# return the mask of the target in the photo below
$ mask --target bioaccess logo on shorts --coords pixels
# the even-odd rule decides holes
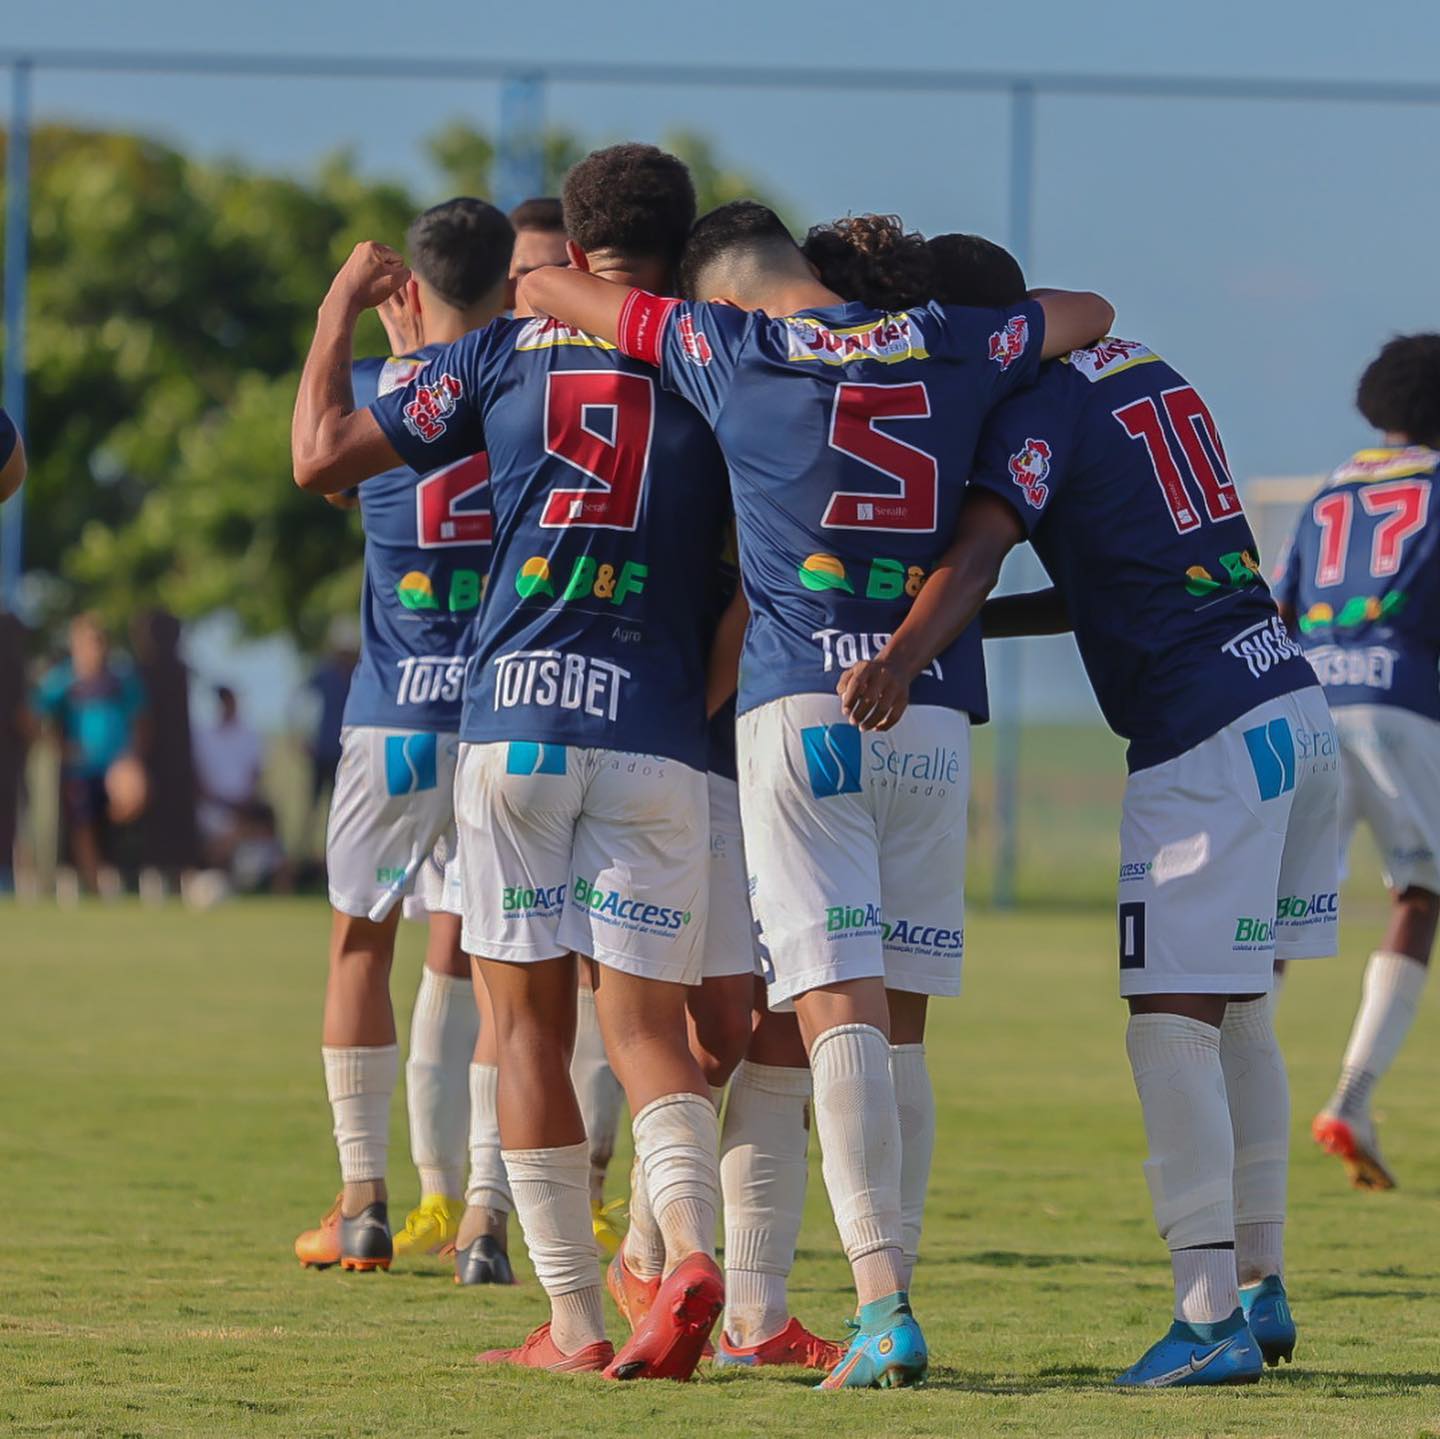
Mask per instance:
[[[624,929],[649,933],[672,933],[691,923],[692,911],[663,906],[626,896],[617,891],[605,889],[577,874],[574,879],[572,891],[574,902],[591,913],[606,919]]]
[[[861,730],[848,722],[802,728],[801,737],[812,792],[818,800],[861,791]]]

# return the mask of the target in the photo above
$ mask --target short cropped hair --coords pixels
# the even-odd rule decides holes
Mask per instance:
[[[874,309],[905,310],[926,303],[934,294],[933,257],[922,234],[907,230],[898,216],[867,214],[845,217],[830,224],[812,227],[801,249],[815,267],[822,283],[845,299],[859,301]]]
[[[701,276],[711,265],[735,251],[753,251],[780,248],[797,249],[793,237],[779,216],[767,206],[752,200],[735,200],[710,211],[696,222],[686,244],[680,265],[679,282],[681,294],[690,299],[700,298],[697,289]]]
[[[679,256],[696,215],[695,189],[687,166],[679,158],[647,143],[623,143],[592,152],[572,167],[565,178],[562,197],[563,227],[570,240],[586,252],[609,250],[628,257],[654,259],[673,266]]]
[[[1357,387],[1356,401],[1359,411],[1370,424],[1379,430],[1402,434],[1415,441],[1440,447],[1440,333],[1420,333],[1391,339],[1365,370]]]
[[[950,233],[932,237],[928,243],[934,266],[934,298],[942,303],[987,308],[1003,308],[1023,301],[1027,292],[1023,271],[1015,257],[1002,247],[976,234]]]
[[[558,197],[532,197],[521,202],[510,211],[508,218],[515,231],[536,231],[552,233],[564,233],[565,227],[562,203]]]
[[[480,199],[460,196],[428,209],[413,221],[406,234],[406,252],[412,269],[448,304],[464,310],[480,301],[507,277],[515,234],[509,220],[498,208]]]

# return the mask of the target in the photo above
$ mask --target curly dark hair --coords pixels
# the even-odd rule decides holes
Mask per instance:
[[[1421,333],[1393,338],[1365,370],[1357,387],[1356,404],[1363,417],[1378,430],[1406,435],[1410,440],[1440,447],[1440,333]]]
[[[693,182],[684,161],[649,144],[623,143],[592,152],[570,169],[564,181],[562,199],[565,232],[574,243],[587,252],[610,250],[625,256],[658,259],[672,267],[678,259],[697,213]]]
[[[514,229],[504,214],[488,202],[470,197],[457,197],[426,210],[413,221],[406,232],[405,249],[411,267],[448,303],[463,310],[478,302],[506,277],[514,244]]]
[[[935,269],[934,298],[944,304],[991,308],[1004,308],[1024,300],[1027,292],[1024,274],[1017,260],[1004,248],[976,234],[949,233],[932,237],[928,243]]]
[[[849,216],[811,228],[801,248],[805,256],[818,270],[821,282],[847,300],[857,300],[874,309],[906,310],[925,303],[934,296],[934,265],[924,238],[917,232],[906,230],[898,215],[861,214]]]

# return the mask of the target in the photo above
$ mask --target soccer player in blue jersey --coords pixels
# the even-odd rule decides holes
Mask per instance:
[[[603,1369],[613,1378],[689,1376],[722,1304],[722,1281],[713,1256],[718,1197],[716,1109],[685,1039],[686,987],[701,978],[708,863],[705,684],[707,603],[727,520],[724,464],[702,417],[604,338],[543,318],[505,320],[438,353],[411,386],[357,412],[343,362],[357,314],[400,284],[404,265],[381,247],[358,247],[322,308],[297,403],[293,442],[297,481],[321,492],[340,490],[400,459],[425,467],[488,450],[495,529],[492,576],[469,671],[456,782],[466,950],[477,957],[495,1010],[500,1053],[500,1127],[514,1199],[553,1316],[516,1349],[490,1352],[483,1360],[570,1371]],[[666,1273],[647,1316],[618,1355],[605,1338],[588,1196],[588,1149],[567,1066],[575,1025],[576,953],[598,962],[597,1007],[608,1050],[632,1109],[635,1144],[666,1251]],[[563,199],[572,262],[621,295],[637,284],[665,287],[694,216],[694,189],[683,163],[649,145],[619,145],[589,156],[568,174]]]
[[[0,408],[0,502],[7,500],[18,490],[26,477],[27,465],[24,443],[15,424],[4,410]]]
[[[333,918],[322,1055],[345,1188],[319,1227],[299,1235],[295,1252],[305,1265],[366,1269],[389,1266],[392,1256],[386,1185],[389,1109],[398,1066],[389,978],[401,900],[411,892],[437,841],[453,824],[452,780],[457,751],[462,679],[489,562],[492,527],[484,454],[413,470],[402,462],[367,480],[358,493],[366,543],[361,613],[362,645],[346,704],[342,747],[327,837],[327,865]],[[423,1200],[392,1247],[395,1253],[425,1252],[457,1238],[468,1118],[465,1075],[476,1040],[476,1010],[457,917],[442,913],[437,900],[413,1025],[406,1085]],[[391,328],[408,331],[416,344],[400,356],[355,362],[352,383],[365,400],[403,388],[444,346],[495,318],[504,304],[513,231],[503,214],[481,200],[455,199],[420,215],[406,237],[415,272],[392,300]],[[503,1262],[505,1196],[487,1204],[489,1243]]]
[[[904,712],[908,693],[935,654],[979,614],[1007,551],[1028,537],[1056,585],[1052,591],[993,600],[983,611],[986,635],[1073,631],[1108,722],[1131,743],[1122,823],[1118,910],[1120,987],[1132,1011],[1126,1040],[1150,1147],[1146,1170],[1159,1228],[1172,1253],[1175,1325],[1117,1382],[1149,1387],[1248,1382],[1293,1351],[1296,1336],[1282,1282],[1289,1115],[1288,1086],[1267,1003],[1273,957],[1302,958],[1335,953],[1338,748],[1324,693],[1274,610],[1214,421],[1194,387],[1140,342],[1109,338],[1046,366],[1034,388],[1010,400],[990,418],[952,545],[891,640],[840,680],[846,714],[868,732],[886,732]],[[1025,292],[1012,257],[976,237],[944,237],[935,287],[943,299],[1006,304]]]
[[[582,273],[538,270],[521,283],[520,296],[538,310],[618,342],[624,352],[659,368],[661,385],[691,400],[711,422],[730,468],[749,617],[738,695],[740,806],[756,916],[772,967],[771,1005],[795,1008],[809,1049],[825,1179],[858,1292],[858,1334],[822,1388],[916,1384],[926,1375],[927,1351],[908,1304],[902,1189],[902,1141],[891,1048],[920,1042],[927,996],[958,992],[963,928],[963,867],[970,717],[985,715],[979,641],[972,636],[938,658],[922,682],[923,702],[902,734],[861,749],[859,732],[844,722],[833,686],[841,670],[884,644],[951,529],[985,412],[1034,378],[1041,355],[1061,352],[1102,332],[1113,312],[1098,296],[1053,295],[1000,310],[923,309],[890,315],[849,303],[821,284],[778,217],[755,202],[734,202],[702,219],[687,245],[681,289],[706,303],[687,303],[601,285]]]
[[[1333,708],[1342,754],[1342,832],[1346,841],[1361,818],[1375,835],[1392,901],[1390,921],[1380,947],[1369,957],[1362,998],[1334,1093],[1311,1125],[1315,1140],[1343,1161],[1354,1185],[1371,1189],[1391,1189],[1395,1179],[1380,1154],[1370,1105],[1373,1088],[1392,1065],[1411,1026],[1428,970],[1440,909],[1440,512],[1432,494],[1440,464],[1440,333],[1399,337],[1386,345],[1361,378],[1357,398],[1360,413],[1383,435],[1380,446],[1359,451],[1333,474],[1302,513],[1276,588],[1282,614],[1305,648]]]

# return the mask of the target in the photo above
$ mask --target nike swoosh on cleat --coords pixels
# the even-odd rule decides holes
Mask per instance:
[[[1207,1353],[1201,1354],[1193,1350],[1187,1364],[1144,1381],[1145,1387],[1163,1387],[1178,1380],[1203,1371],[1217,1358],[1233,1346],[1236,1336],[1231,1337]]]
[[[1235,1335],[1220,1345],[1202,1356],[1197,1356],[1196,1352],[1192,1351],[1189,1363],[1189,1373],[1198,1373],[1204,1370],[1212,1362],[1222,1354],[1232,1347],[1235,1341]]]

